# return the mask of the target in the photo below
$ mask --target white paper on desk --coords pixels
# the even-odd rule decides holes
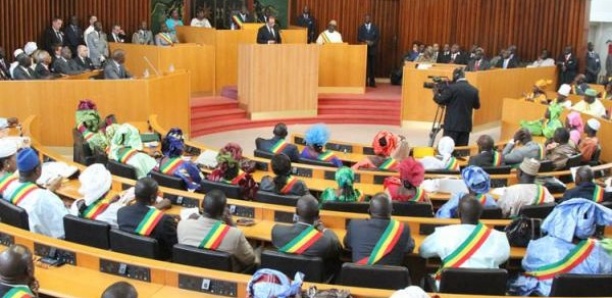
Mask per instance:
[[[78,171],[78,168],[74,166],[71,166],[63,162],[44,162],[42,166],[41,176],[36,180],[37,184],[42,185],[46,185],[50,181],[54,179],[59,176],[64,177],[62,178],[67,178],[71,176]]]
[[[504,195],[506,191],[506,187],[501,187],[499,188],[495,188],[490,191],[490,193],[499,198],[500,198]]]
[[[217,167],[218,162],[217,164],[216,158],[218,154],[217,152],[210,150],[206,150],[199,155],[195,162],[198,164],[202,165],[209,168],[213,168]]]
[[[439,187],[438,191],[440,192],[447,193],[455,193],[462,192],[467,193],[468,189],[464,181],[460,179],[448,178],[441,178],[439,182]]]
[[[199,209],[196,207],[192,207],[194,208],[182,208],[180,212],[180,216],[181,220],[185,220],[189,218],[192,214],[198,214],[199,216]]]

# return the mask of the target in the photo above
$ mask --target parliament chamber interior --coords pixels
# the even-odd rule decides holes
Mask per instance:
[[[28,1],[0,0],[0,219],[0,296],[5,297],[392,297],[489,298],[507,296],[612,297],[612,5],[606,0],[35,0]]]

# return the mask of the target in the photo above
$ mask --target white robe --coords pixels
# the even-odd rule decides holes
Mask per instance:
[[[343,43],[342,37],[340,33],[338,31],[330,32],[328,30],[324,30],[318,37],[316,41],[317,44],[336,43]],[[325,36],[326,37],[328,38],[326,40]]]
[[[103,221],[109,224],[114,228],[118,228],[117,219],[117,214],[118,210],[124,206],[124,205],[117,202],[110,204],[106,210],[97,216],[95,220]],[[85,200],[81,198],[73,202],[70,209],[70,214],[75,216],[79,216],[77,201],[78,202]]]
[[[575,104],[572,108],[572,109],[592,116],[597,117],[601,117],[605,115],[606,115],[606,109],[599,99],[595,99],[595,100],[592,104],[588,104],[587,102],[583,100]]]

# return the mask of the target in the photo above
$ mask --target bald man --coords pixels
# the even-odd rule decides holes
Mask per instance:
[[[476,155],[470,157],[468,164],[471,165],[487,168],[488,167],[496,167],[504,165],[503,159],[503,155],[495,150],[495,146],[494,141],[492,137],[488,135],[482,135],[478,138],[477,142],[479,153]]]
[[[108,287],[102,294],[101,298],[138,298],[138,293],[135,287],[129,283],[124,281],[120,281],[113,284]]]
[[[414,242],[410,235],[410,227],[391,218],[392,208],[392,204],[390,198],[384,193],[378,193],[371,199],[369,209],[370,219],[362,220],[352,219],[347,228],[347,232],[344,239],[344,245],[346,249],[352,251],[352,261],[359,264],[380,265],[402,265],[406,253],[410,253],[414,248]],[[389,246],[381,245],[382,251],[388,251],[382,254],[374,254],[374,249],[378,243],[389,243]],[[387,238],[394,239],[398,240],[387,241]]]
[[[600,186],[594,183],[594,175],[592,169],[588,166],[582,166],[576,170],[575,178],[574,179],[576,187],[565,192],[563,198],[558,202],[560,203],[567,200],[579,198],[582,198],[600,203],[604,201],[608,201],[612,200],[612,192],[605,192],[605,187]]]
[[[105,79],[112,79],[110,80],[119,79],[129,79],[133,77],[126,69],[124,65],[125,63],[125,58],[126,54],[124,50],[120,49],[117,49],[112,52],[112,59],[105,64],[104,69],[104,75]]]
[[[20,245],[13,245],[0,253],[0,297],[35,297],[38,290],[38,282],[34,275],[34,271],[33,256],[31,252],[27,247]]]

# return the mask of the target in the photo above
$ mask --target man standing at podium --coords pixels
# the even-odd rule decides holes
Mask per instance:
[[[276,26],[276,20],[274,16],[270,16],[267,19],[267,23],[258,30],[257,39],[257,44],[280,44],[281,40],[280,33]]]
[[[378,45],[380,35],[378,27],[371,23],[371,15],[367,14],[365,16],[365,22],[359,27],[358,32],[358,42],[367,44],[367,84],[371,87],[376,87],[375,80],[375,64]]]

